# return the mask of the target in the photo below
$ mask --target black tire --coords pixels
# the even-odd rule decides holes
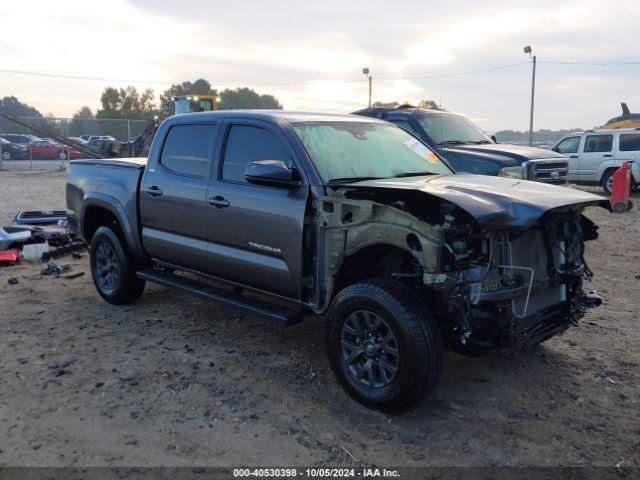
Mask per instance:
[[[65,150],[61,150],[58,156],[60,160],[67,160],[69,156],[68,152]]]
[[[605,194],[610,195],[611,195],[611,178],[615,172],[617,170],[615,169],[610,169],[606,171],[605,172],[601,181],[601,185]]]
[[[132,303],[140,297],[145,287],[145,281],[136,277],[136,261],[124,242],[111,227],[102,226],[97,229],[91,240],[90,259],[92,277],[97,290],[101,297],[108,302],[115,305],[122,305]]]
[[[434,389],[439,381],[442,369],[443,347],[441,334],[437,325],[429,316],[425,305],[404,285],[392,279],[375,279],[354,284],[345,288],[336,295],[330,306],[325,334],[326,351],[334,373],[349,395],[366,406],[386,412],[398,412],[408,408]],[[381,325],[376,317],[382,320],[382,332],[388,331],[392,332],[393,342],[386,344],[378,351],[371,352],[371,344],[364,341],[365,333],[359,336],[351,333],[355,324],[360,322],[359,315],[364,319],[361,325],[366,328],[372,323]],[[358,368],[361,364],[366,372],[367,380]],[[383,370],[391,364],[395,365],[396,369]],[[350,349],[356,342],[359,349]],[[378,342],[381,335],[375,332]],[[358,359],[349,361],[355,354]]]

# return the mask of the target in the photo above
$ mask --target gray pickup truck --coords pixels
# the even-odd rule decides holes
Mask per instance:
[[[598,304],[597,296],[582,293],[582,283],[592,275],[584,259],[584,242],[597,238],[597,227],[582,214],[587,206],[609,204],[600,197],[581,191],[522,180],[453,173],[447,162],[402,128],[376,119],[354,116],[278,112],[218,111],[173,116],[160,126],[147,159],[79,160],[69,163],[67,197],[69,225],[89,241],[91,269],[98,293],[111,304],[127,304],[138,299],[147,280],[248,311],[286,325],[298,324],[307,313],[326,315],[326,349],[332,369],[347,392],[363,404],[389,412],[408,407],[439,383],[444,347],[472,356],[492,351],[512,353],[539,343],[577,323],[587,307]]]

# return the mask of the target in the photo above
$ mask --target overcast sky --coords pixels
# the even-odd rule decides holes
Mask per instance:
[[[204,77],[217,88],[245,86],[276,95],[286,109],[347,112],[367,105],[367,84],[361,68],[368,65],[373,75],[373,100],[417,102],[426,98],[441,102],[446,109],[465,114],[487,130],[528,129],[531,64],[474,74],[436,78],[425,77],[528,62],[522,47],[531,43],[539,61],[536,91],[535,128],[593,127],[620,113],[619,101],[627,101],[633,110],[640,111],[640,65],[614,66],[560,65],[541,62],[640,62],[640,35],[636,34],[640,17],[640,1],[539,0],[503,2],[469,0],[453,1],[353,1],[341,0],[305,1],[117,0],[103,1],[79,0],[3,0],[1,4],[0,68],[124,80],[116,81],[58,79],[0,72],[0,95],[14,95],[45,113],[68,117],[85,104],[97,108],[100,94],[106,85],[152,87],[158,96],[170,83]]]

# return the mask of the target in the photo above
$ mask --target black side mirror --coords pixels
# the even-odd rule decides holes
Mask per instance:
[[[557,147],[552,147],[551,150],[555,152],[560,153],[559,148]]]
[[[493,133],[490,137],[494,143],[498,143],[497,138]]]
[[[255,185],[279,188],[283,188],[292,190],[297,188],[302,184],[295,169],[291,168],[284,162],[280,160],[262,160],[249,163],[245,170],[245,179],[250,183]]]

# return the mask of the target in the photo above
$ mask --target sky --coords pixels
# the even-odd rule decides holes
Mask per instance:
[[[626,101],[633,111],[640,111],[640,36],[635,33],[640,15],[639,0],[619,0],[609,5],[601,1],[571,0],[488,1],[466,0],[431,1],[325,0],[321,2],[280,0],[261,1],[163,0],[60,0],[3,0],[0,4],[2,31],[0,38],[0,69],[97,78],[101,80],[68,79],[0,72],[0,96],[13,95],[44,112],[67,118],[85,104],[96,110],[101,92],[107,86],[153,88],[157,96],[172,83],[204,77],[216,88],[246,86],[275,95],[288,110],[348,112],[367,106],[369,86],[361,68],[369,67],[373,78],[373,101],[418,103],[421,99],[433,99],[448,110],[466,115],[487,131],[528,129],[531,88],[531,62],[522,47],[531,44],[538,60],[536,83],[535,128],[591,128],[620,113],[620,101]],[[508,65],[512,67],[464,75],[449,75]],[[578,63],[637,63],[633,65],[583,65]]]

